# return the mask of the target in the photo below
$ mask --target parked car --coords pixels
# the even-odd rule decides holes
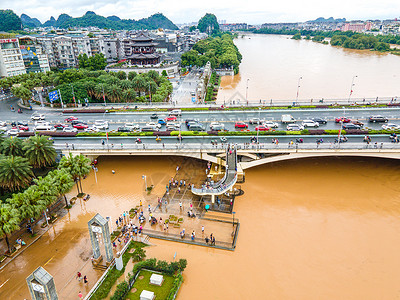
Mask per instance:
[[[123,126],[119,127],[118,127],[117,131],[120,132],[130,132],[131,131],[130,128]]]
[[[304,130],[304,127],[302,125],[296,124],[288,124],[287,126],[287,130],[290,131],[299,131]]]
[[[272,128],[278,128],[279,126],[279,124],[275,122],[271,121],[266,121],[262,124],[265,126]]]
[[[169,116],[165,118],[165,120],[166,122],[171,121],[177,121],[177,117],[175,116]]]
[[[65,122],[71,122],[75,120],[78,120],[78,118],[73,116],[71,116],[67,118],[66,117]]]
[[[166,125],[166,122],[162,119],[158,119],[158,123],[161,125]]]
[[[59,130],[61,130],[66,127],[67,127],[67,125],[59,123],[57,124],[55,124],[54,127],[55,128]]]
[[[351,121],[351,119],[344,117],[337,117],[339,118],[335,118],[335,122],[338,123],[342,122],[343,123],[350,123]]]
[[[369,122],[388,122],[388,119],[387,118],[383,116],[377,115],[378,116],[373,116],[369,117]]]
[[[94,126],[98,128],[98,129],[105,130],[109,128],[109,125],[107,121],[101,120],[96,120],[94,124]]]
[[[161,128],[161,124],[153,122],[150,122],[145,125],[148,126],[159,128],[157,129]]]
[[[63,132],[75,132],[79,131],[75,128],[67,126],[68,127],[64,127],[63,130]]]
[[[235,128],[248,128],[248,124],[247,124],[243,122],[236,122],[235,124]]]
[[[32,113],[31,120],[45,120],[45,115],[42,114],[38,114],[34,113],[33,115]]]
[[[264,125],[260,125],[254,128],[256,129],[254,130],[259,131],[266,131],[270,130],[270,128]]]
[[[158,131],[160,130],[156,127],[152,126],[144,126],[141,131],[144,132],[151,132]]]
[[[313,121],[318,123],[319,125],[323,124],[327,124],[327,120],[322,118],[316,117],[317,118],[312,118]]]
[[[400,130],[400,125],[392,123],[387,123],[389,124],[382,125],[382,129],[387,130]]]
[[[319,123],[312,120],[303,120],[302,125],[304,127],[319,127]]]
[[[249,121],[250,124],[262,124],[262,120],[258,118],[251,118]]]
[[[87,129],[88,127],[88,125],[82,123],[78,123],[80,124],[73,125],[73,127],[79,130]]]
[[[346,123],[348,124],[343,124],[343,129],[348,130],[354,130],[361,129],[361,126],[351,123]]]
[[[135,123],[127,123],[126,122],[125,127],[130,129],[131,131],[134,130],[138,130],[140,129],[140,125]]]
[[[158,115],[155,113],[154,113],[149,117],[152,119],[158,119]]]

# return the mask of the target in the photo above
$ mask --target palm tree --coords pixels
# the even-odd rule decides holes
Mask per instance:
[[[13,195],[9,202],[14,207],[18,208],[20,215],[21,220],[35,218],[39,216],[41,212],[44,208],[39,201],[40,199],[40,195],[37,190],[37,186],[31,186],[22,193],[17,193]]]
[[[30,166],[28,160],[22,157],[16,156],[8,156],[0,160],[0,186],[10,191],[16,191],[28,185],[31,181],[33,174]]]
[[[10,234],[14,231],[18,229],[19,229],[19,221],[20,223],[19,213],[18,209],[17,209],[13,207],[8,203],[0,203],[0,238],[5,237],[6,243],[7,243],[8,251],[11,252],[10,245],[8,238],[8,234]]]
[[[64,169],[71,175],[77,186],[78,193],[84,192],[82,190],[82,185],[79,190],[79,187],[78,182],[80,182],[81,181],[81,177],[85,176],[89,173],[91,168],[90,165],[90,159],[89,159],[82,155],[74,156],[70,153],[69,156],[63,156],[59,164],[59,169]]]
[[[91,169],[91,160],[88,158],[82,155],[81,155],[74,157],[76,158],[78,171],[79,179],[81,187],[81,191],[83,192],[81,181],[82,177],[85,177],[90,173]]]
[[[40,177],[37,179],[33,179],[36,184],[36,191],[38,192],[39,196],[38,204],[41,206],[44,211],[44,215],[46,218],[46,208],[52,204],[57,200],[58,193],[55,186],[54,187],[53,182],[46,177],[44,178]]]
[[[22,140],[14,137],[9,137],[5,139],[4,139],[2,143],[0,145],[0,152],[5,155],[8,156],[23,156],[24,152],[23,151],[23,144]]]
[[[51,180],[58,193],[58,195],[62,195],[63,196],[65,200],[66,206],[68,206],[68,202],[65,194],[70,191],[73,185],[74,185],[74,181],[71,174],[69,174],[66,169],[61,169],[59,170],[55,170],[50,172],[46,177],[50,177],[50,182]]]
[[[38,168],[49,166],[54,164],[57,154],[55,150],[51,141],[45,136],[35,135],[26,140],[24,144],[23,149],[25,152],[25,156],[33,167]]]

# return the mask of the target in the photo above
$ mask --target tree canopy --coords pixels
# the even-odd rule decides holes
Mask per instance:
[[[14,31],[20,30],[22,29],[22,25],[20,17],[18,17],[12,10],[6,9],[8,10],[0,10],[0,21],[1,19],[0,26],[0,31],[6,31],[4,32],[16,30]]]
[[[199,20],[197,28],[201,31],[199,32],[205,32],[209,34],[217,34],[220,30],[218,22],[216,16],[213,14],[208,13],[205,15]]]
[[[79,64],[79,68],[82,68],[90,70],[104,70],[107,65],[107,61],[105,57],[102,53],[98,53],[92,56],[88,57],[86,53],[84,54],[80,54],[78,57]]]

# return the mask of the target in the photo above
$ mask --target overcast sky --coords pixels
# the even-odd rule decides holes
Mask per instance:
[[[277,1],[255,0],[204,0],[200,1],[176,0],[61,0],[1,0],[0,7],[4,9],[11,9],[19,15],[25,13],[32,17],[36,17],[43,22],[52,16],[56,18],[62,13],[66,13],[74,17],[79,17],[89,10],[104,16],[116,15],[122,18],[138,19],[147,17],[154,13],[161,12],[174,22],[178,24],[196,21],[207,12],[214,13],[219,20],[225,20],[230,23],[239,22],[245,22],[251,24],[260,24],[268,22],[290,22],[305,21],[321,17],[345,18],[349,20],[360,19],[382,19],[400,17],[400,0],[340,0],[332,1],[310,0],[285,0]]]

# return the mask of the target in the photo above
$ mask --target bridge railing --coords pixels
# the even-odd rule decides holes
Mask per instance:
[[[217,145],[194,143],[175,144],[171,143],[159,144],[142,144],[128,143],[111,145],[111,144],[105,145],[90,143],[85,144],[83,143],[74,144],[58,143],[53,144],[57,150],[78,151],[91,152],[89,151],[102,152],[126,152],[129,150],[141,151],[145,152],[151,150],[155,150],[161,153],[165,150],[165,152],[177,151],[178,152],[186,152],[193,151],[197,152],[201,151],[222,152],[226,151],[227,145]],[[267,143],[254,144],[244,143],[235,143],[239,156],[241,151],[264,152],[267,150],[274,152],[282,151],[287,152],[307,150],[312,150],[316,151],[325,150],[357,150],[361,151],[365,150],[370,151],[393,150],[400,150],[400,143],[392,143],[388,142],[384,143],[371,144],[363,143],[354,143],[349,142],[345,143],[320,143],[322,144],[308,143],[293,144],[283,143],[277,144]]]

